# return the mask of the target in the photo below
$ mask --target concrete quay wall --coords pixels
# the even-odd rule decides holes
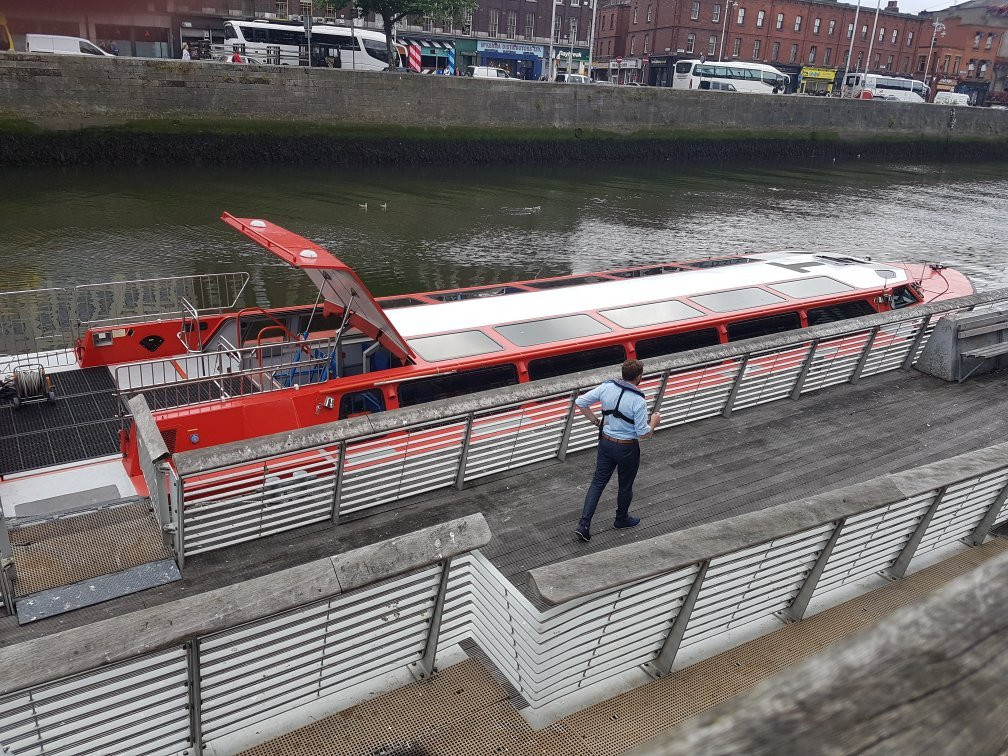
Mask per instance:
[[[0,163],[160,161],[171,162],[188,157],[213,162],[238,159],[247,162],[308,159],[326,162],[523,162],[556,159],[829,157],[852,155],[906,157],[1008,157],[1008,111],[915,104],[790,96],[751,96],[657,88],[587,86],[271,66],[246,66],[193,62],[3,54],[0,65]]]

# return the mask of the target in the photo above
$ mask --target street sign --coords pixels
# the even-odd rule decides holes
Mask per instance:
[[[645,66],[646,65],[649,63],[649,57],[647,56],[643,56],[642,58],[642,62]]]
[[[305,15],[303,18],[303,22],[304,28],[306,32],[310,32],[312,29],[312,15]]]
[[[623,58],[619,56],[615,58],[617,63],[622,63],[623,59]]]

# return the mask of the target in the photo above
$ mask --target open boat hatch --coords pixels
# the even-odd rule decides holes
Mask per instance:
[[[226,212],[222,216],[222,220],[287,263],[302,270],[311,278],[323,301],[326,314],[339,313],[348,322],[407,363],[416,363],[415,355],[370,292],[351,268],[324,249],[305,238],[267,221],[259,219],[238,218]]]

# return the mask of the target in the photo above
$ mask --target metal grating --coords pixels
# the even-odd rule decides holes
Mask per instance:
[[[740,368],[742,362],[741,358],[732,358],[721,363],[672,373],[668,377],[662,397],[657,409],[662,415],[661,429],[718,415],[723,412],[724,407]]]
[[[747,362],[740,387],[733,406],[733,411],[780,399],[789,396],[808,356],[812,344],[810,342],[790,349],[753,356]]]
[[[824,340],[818,343],[801,393],[806,393],[848,381],[852,376],[871,333],[869,329],[837,338]]]
[[[496,409],[476,416],[473,420],[470,442],[465,467],[465,481],[472,480],[515,467],[555,457],[559,447],[572,401],[567,396],[528,403],[509,410]]]
[[[907,356],[912,346],[923,319],[904,321],[882,327],[876,335],[870,352],[861,371],[861,377],[873,375],[901,367]]]
[[[144,499],[129,504],[66,516],[10,529],[10,539],[17,578],[14,583],[16,597],[20,597],[118,572],[150,562],[174,558],[172,552],[163,543],[161,532],[148,500]]]

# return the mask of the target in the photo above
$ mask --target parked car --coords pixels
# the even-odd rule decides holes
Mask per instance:
[[[213,59],[217,62],[241,64],[260,65],[264,65],[260,60],[243,55],[234,53],[227,53],[225,54],[218,55]]]
[[[491,66],[468,66],[465,75],[476,78],[480,78],[513,79],[507,71],[503,69]]]
[[[25,34],[25,51],[33,53],[43,53],[61,55],[92,55],[102,57],[116,57],[84,38],[57,35],[37,34]]]
[[[591,82],[590,77],[583,75],[562,73],[557,75],[555,81],[560,82],[579,84],[590,84]]]
[[[964,93],[946,92],[939,92],[934,96],[933,104],[956,106],[969,106],[970,102],[969,95]]]

